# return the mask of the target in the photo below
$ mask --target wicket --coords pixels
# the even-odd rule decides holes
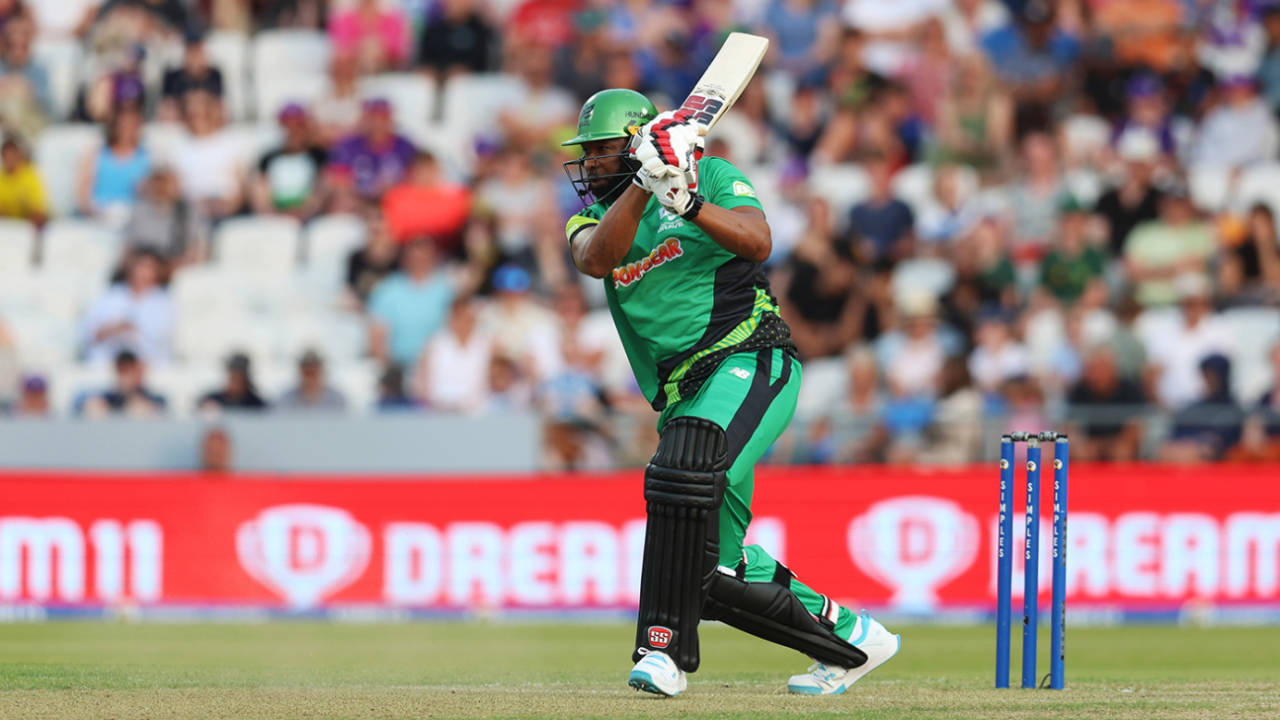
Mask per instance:
[[[1013,512],[1015,471],[1013,467],[1016,443],[1025,442],[1027,446],[1026,499],[1025,517],[1022,670],[1022,688],[1035,688],[1038,623],[1041,442],[1054,442],[1051,639],[1049,688],[1063,690],[1065,683],[1065,623],[1066,541],[1068,472],[1068,443],[1066,434],[1047,431],[1039,433],[1016,432],[1003,435],[1001,439],[1000,484],[997,549],[997,609],[996,688],[1008,688],[1010,668]]]

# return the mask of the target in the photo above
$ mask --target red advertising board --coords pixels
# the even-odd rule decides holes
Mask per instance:
[[[0,605],[58,607],[140,606],[253,607],[282,611],[319,611],[356,606],[424,611],[495,608],[564,610],[629,608],[636,602],[644,522],[639,471],[604,474],[440,478],[152,475],[0,472]],[[994,555],[999,472],[988,466],[933,472],[868,467],[766,468],[757,473],[751,542],[758,542],[785,561],[802,580],[846,605],[927,613],[991,609],[995,598]],[[1097,466],[1075,464],[1072,469],[1068,545],[1068,600],[1073,608],[1102,607],[1141,612],[1192,606],[1280,607],[1280,470],[1270,467],[1226,465],[1186,468],[1153,465]],[[1041,589],[1048,594],[1052,481],[1046,473],[1042,522]],[[1022,586],[1020,562],[1015,564],[1014,593]],[[1015,515],[1015,548],[1020,543],[1021,517]]]

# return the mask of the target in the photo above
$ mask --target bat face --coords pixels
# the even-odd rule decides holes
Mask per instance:
[[[681,109],[690,111],[694,120],[711,128],[736,101],[752,78],[767,50],[769,42],[766,38],[744,33],[731,33],[690,94],[681,105]]]

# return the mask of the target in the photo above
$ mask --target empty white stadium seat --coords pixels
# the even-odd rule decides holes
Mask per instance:
[[[894,269],[891,282],[893,295],[897,299],[911,293],[924,291],[935,297],[940,297],[950,290],[955,281],[955,268],[951,263],[940,258],[920,257],[903,260]]]
[[[231,31],[214,31],[205,40],[205,48],[210,64],[218,68],[223,78],[224,102],[229,119],[236,121],[246,119],[249,115],[247,83],[249,40],[243,33]]]
[[[56,122],[67,118],[73,109],[80,80],[83,52],[80,43],[72,38],[53,38],[45,37],[35,40],[32,50],[34,60],[44,67],[48,77],[53,116],[51,120]]]
[[[76,179],[78,168],[85,155],[102,143],[102,131],[98,126],[90,124],[64,124],[47,126],[34,141],[34,158],[44,184],[51,214],[55,216],[67,215],[75,211]]]
[[[1191,165],[1188,169],[1188,188],[1192,202],[1199,209],[1206,212],[1217,212],[1227,207],[1231,192],[1231,168],[1220,166]]]
[[[297,103],[307,107],[314,105],[317,101],[329,94],[331,83],[329,75],[317,73],[296,73],[267,78],[258,82],[256,98],[257,117],[264,121],[274,120],[282,108],[289,103]]]
[[[256,170],[258,160],[267,152],[281,145],[283,141],[283,130],[274,121],[258,123],[240,123],[228,126],[222,131],[234,138],[241,157],[246,165],[250,170]]]
[[[30,272],[35,255],[36,231],[32,224],[24,220],[5,218],[0,218],[0,276]],[[6,282],[0,279],[0,283]]]
[[[808,186],[811,192],[826,199],[830,205],[833,219],[839,228],[847,225],[849,211],[858,203],[869,197],[871,186],[869,176],[863,168],[850,162],[814,167],[808,179]]]
[[[305,246],[306,264],[310,266],[319,264],[324,265],[335,263],[345,266],[349,255],[365,243],[366,225],[359,216],[352,214],[331,214],[316,218],[307,225],[305,232]]]
[[[396,123],[411,126],[425,126],[435,121],[435,103],[437,91],[434,79],[416,72],[404,73],[387,73],[363,77],[359,80],[358,89],[360,96],[367,99],[380,98],[390,102]]]
[[[449,129],[473,137],[493,132],[497,128],[499,110],[512,95],[520,90],[520,80],[514,76],[503,74],[461,74],[451,77],[445,84],[443,94],[443,122]]]
[[[297,260],[300,225],[294,218],[279,216],[251,216],[227,220],[218,227],[214,239],[214,253],[219,265],[228,269],[237,269],[246,273],[271,274],[282,276],[290,274]]]
[[[104,390],[110,387],[114,381],[113,369],[108,365],[84,365],[66,364],[55,368],[47,373],[49,401],[53,412],[60,415],[71,415],[74,401],[81,394]]]
[[[222,309],[201,311],[196,315],[179,316],[176,324],[175,343],[178,355],[183,362],[213,364],[222,363],[232,352],[242,352],[248,355],[256,365],[261,366],[272,360],[276,341],[268,324],[262,319],[247,312]]]
[[[1275,214],[1280,215],[1280,164],[1270,163],[1248,167],[1240,175],[1232,205],[1234,210],[1245,212],[1253,205],[1259,203],[1266,204]]]
[[[166,399],[168,415],[175,418],[188,418],[195,414],[199,397],[222,386],[224,374],[220,364],[204,363],[184,364],[186,363],[160,366],[148,369],[146,382],[152,391],[158,393]]]
[[[1273,378],[1268,356],[1271,347],[1280,341],[1280,309],[1264,307],[1243,307],[1226,310],[1221,317],[1229,328],[1234,342],[1231,349],[1233,391],[1237,399],[1247,406],[1254,404],[1265,391],[1280,378]]]
[[[326,368],[329,384],[337,390],[346,398],[350,413],[365,414],[371,411],[377,401],[377,383],[380,371],[376,362],[361,361],[349,363],[327,363]]]
[[[282,324],[279,357],[285,360],[297,360],[307,349],[314,349],[322,354],[326,359],[335,363],[345,363],[359,360],[365,353],[367,346],[367,327],[363,318],[355,313],[328,311],[313,312],[307,314],[288,316]]]
[[[255,108],[257,117],[264,120],[272,118],[285,103],[292,101],[309,103],[327,92],[330,45],[324,33],[298,30],[265,31],[255,36],[252,54]]]
[[[175,161],[177,152],[188,138],[188,133],[184,125],[180,123],[173,123],[151,122],[144,126],[142,134],[142,142],[151,154],[153,161],[158,164],[169,164]]]
[[[121,234],[103,225],[88,220],[59,219],[51,221],[43,230],[41,248],[41,267],[47,271],[80,272],[86,278],[99,283],[105,281],[119,260],[122,248]]]

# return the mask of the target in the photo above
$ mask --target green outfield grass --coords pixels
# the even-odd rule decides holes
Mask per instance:
[[[841,697],[797,697],[784,694],[786,676],[804,669],[807,659],[717,625],[705,629],[703,669],[691,678],[689,692],[673,700],[638,694],[625,685],[632,628],[623,625],[485,624],[331,625],[327,624],[195,625],[57,623],[0,626],[0,717],[29,719],[302,718],[624,718],[633,717],[742,718],[852,715],[859,718],[1068,718],[1149,720],[1159,718],[1280,718],[1280,628],[1076,628],[1068,637],[1068,691],[993,690],[993,630],[988,627],[904,627],[901,653]]]

